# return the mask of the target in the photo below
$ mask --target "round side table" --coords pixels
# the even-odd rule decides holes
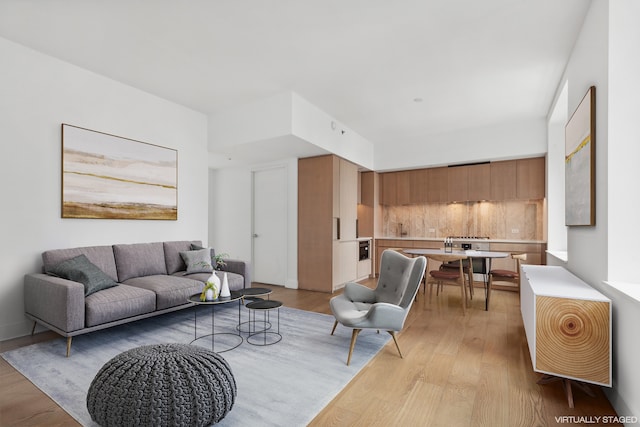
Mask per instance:
[[[219,298],[213,301],[200,301],[200,294],[195,294],[189,297],[188,301],[194,304],[194,338],[190,343],[190,344],[207,337],[211,337],[211,350],[218,353],[221,353],[235,349],[242,344],[243,340],[237,325],[236,327],[237,333],[227,332],[215,332],[215,312],[214,305],[225,304],[237,301],[238,303],[238,326],[241,318],[241,307],[243,298],[242,295],[237,292],[231,292],[231,296],[226,298]],[[211,333],[206,335],[198,336],[197,332],[198,330],[198,317],[197,315],[198,307],[202,305],[209,305],[211,309]],[[221,349],[216,349],[215,336],[223,337],[224,336],[229,336],[233,337],[233,343],[229,344],[222,343],[225,347]]]
[[[245,341],[253,345],[262,346],[275,344],[283,339],[279,329],[279,308],[283,305],[282,302],[273,300],[258,300],[246,304],[247,309],[249,309],[249,334]],[[277,327],[277,331],[269,330],[271,325],[270,320],[270,311],[276,310],[277,314],[277,319],[276,323]],[[256,320],[256,311],[262,311],[263,316],[263,320]],[[260,322],[263,326],[262,330],[256,330],[256,325]],[[251,326],[253,326],[253,330],[251,330]]]
[[[269,301],[270,295],[273,291],[268,288],[261,288],[257,287],[255,288],[248,288],[237,291],[238,293],[242,295],[245,302],[261,301],[265,296]],[[251,333],[252,324],[250,319],[244,322],[239,322],[237,327],[238,331],[246,333]],[[263,323],[261,322],[263,326],[267,329],[271,329],[271,325],[269,322]],[[255,331],[255,321],[253,324],[254,333]]]

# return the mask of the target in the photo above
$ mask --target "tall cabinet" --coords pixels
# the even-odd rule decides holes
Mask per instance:
[[[356,239],[357,223],[357,202],[358,170],[356,165],[333,155],[299,159],[298,166],[298,285],[300,289],[328,292],[333,292],[346,282],[357,279],[358,243]]]

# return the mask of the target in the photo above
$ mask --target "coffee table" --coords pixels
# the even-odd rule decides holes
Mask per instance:
[[[230,297],[224,298],[219,298],[213,301],[200,301],[200,293],[192,295],[188,299],[188,301],[194,304],[194,339],[189,343],[192,344],[199,340],[211,336],[211,350],[218,353],[221,353],[235,349],[242,344],[243,340],[238,327],[237,329],[237,333],[227,332],[215,332],[215,305],[231,303],[237,301],[238,303],[238,326],[240,323],[240,314],[243,298],[243,296],[240,292],[232,291]],[[211,306],[211,333],[200,336],[197,335],[197,313],[199,305],[206,305]],[[215,335],[234,336],[234,343],[227,345],[221,349],[216,350],[215,345]]]

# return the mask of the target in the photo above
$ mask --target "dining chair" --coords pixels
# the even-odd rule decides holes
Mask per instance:
[[[492,269],[489,273],[489,280],[487,292],[487,310],[489,306],[493,281],[500,281],[513,283],[517,284],[518,294],[520,297],[520,271],[521,263],[527,259],[527,253],[513,254],[512,252],[511,257],[516,263],[516,267],[515,271],[503,269]]]
[[[455,261],[445,262],[441,264],[440,269],[443,270],[452,270],[457,271],[459,267],[459,264],[462,264],[464,273],[467,277],[467,283],[469,287],[469,298],[473,301],[474,291],[474,276],[473,259],[469,257],[467,260],[459,261]]]
[[[467,289],[466,291],[467,281],[465,278],[467,274],[464,270],[463,261],[469,258],[463,254],[451,254],[437,255],[433,255],[427,255],[427,271],[425,287],[429,284],[429,302],[432,297],[433,286],[436,285],[438,294],[443,285],[452,285],[459,286],[461,290],[461,302],[464,316],[466,313]],[[456,260],[458,268],[440,268],[434,269],[429,266],[436,262],[445,263],[455,262]]]

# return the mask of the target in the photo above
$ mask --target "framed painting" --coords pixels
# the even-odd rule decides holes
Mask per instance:
[[[595,226],[595,87],[592,85],[569,120],[565,128],[565,222],[567,226]]]
[[[177,220],[177,154],[176,150],[66,124],[62,124],[62,218],[136,219],[161,220]]]

